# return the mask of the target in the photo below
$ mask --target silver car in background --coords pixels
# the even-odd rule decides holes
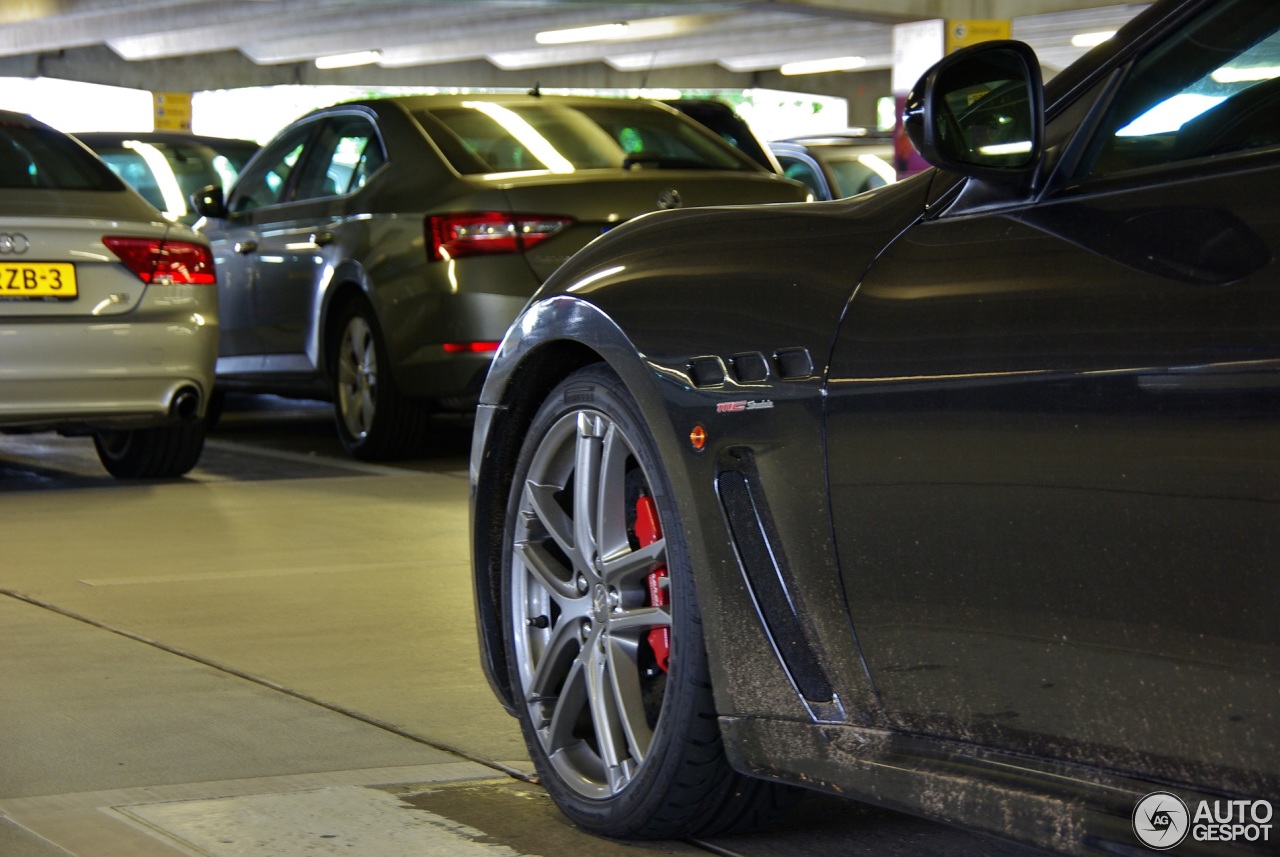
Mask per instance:
[[[544,279],[575,252],[623,222],[658,209],[807,200],[807,188],[766,170],[708,129],[666,105],[644,100],[534,94],[409,95],[347,103],[312,112],[284,130],[251,161],[227,195],[214,186],[194,202],[217,259],[222,320],[217,379],[222,390],[330,399],[340,439],[351,456],[367,460],[401,458],[425,450],[431,412],[473,413],[483,379],[508,327]]]
[[[207,240],[179,224],[171,223],[77,141],[23,114],[0,111],[0,432],[57,431],[65,435],[92,435],[100,460],[110,473],[121,478],[177,477],[192,469],[202,452],[205,430],[203,418],[212,387],[217,348],[217,294],[213,258]]]
[[[770,142],[769,146],[780,165],[782,174],[809,187],[817,200],[847,198],[897,181],[894,163],[894,143],[891,135],[869,133],[862,129],[852,129],[847,132],[799,137]]]

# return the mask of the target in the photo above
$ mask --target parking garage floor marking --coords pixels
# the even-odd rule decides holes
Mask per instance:
[[[205,443],[206,448],[243,455],[249,455],[313,466],[320,463],[327,467],[370,475],[393,476],[403,476],[416,475],[415,471],[403,468],[338,458],[271,448],[265,448],[239,442],[215,439],[207,439]]]

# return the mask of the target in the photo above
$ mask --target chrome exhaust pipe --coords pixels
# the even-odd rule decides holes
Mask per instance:
[[[197,417],[200,401],[199,395],[194,389],[184,388],[174,395],[170,408],[170,413],[186,423],[193,420]]]

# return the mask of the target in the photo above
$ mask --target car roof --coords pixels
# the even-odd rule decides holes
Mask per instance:
[[[51,127],[29,115],[29,114],[8,110],[0,109],[0,121],[10,124],[33,128],[51,128]]]
[[[121,131],[88,131],[75,132],[71,135],[85,142],[116,142],[126,140],[135,140],[141,142],[164,143],[176,145],[195,143],[215,148],[221,146],[238,146],[258,148],[259,144],[252,140],[205,135],[199,135],[176,131],[134,132]]]
[[[358,107],[375,108],[381,104],[395,104],[409,111],[417,109],[429,110],[435,108],[459,106],[469,102],[488,102],[512,105],[526,105],[553,103],[576,105],[612,105],[633,106],[639,109],[655,109],[678,113],[675,109],[649,99],[578,95],[534,94],[527,92],[510,92],[506,93],[479,93],[388,96],[384,98],[363,99],[339,103],[316,111],[320,113]]]
[[[770,142],[770,146],[774,143],[786,143],[807,146],[863,146],[890,145],[894,142],[891,134],[876,132],[863,132],[852,131],[798,136]]]

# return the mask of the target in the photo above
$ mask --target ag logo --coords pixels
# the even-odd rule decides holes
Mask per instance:
[[[1180,844],[1188,835],[1190,818],[1186,805],[1179,797],[1167,792],[1153,792],[1140,800],[1135,807],[1132,818],[1132,824],[1135,834],[1144,845],[1155,850],[1168,850]]]
[[[20,254],[26,252],[29,247],[29,242],[25,235],[18,233],[0,233],[0,254]]]
[[[665,189],[659,193],[656,203],[659,210],[667,210],[680,208],[682,204],[682,200],[678,191],[674,189]]]

